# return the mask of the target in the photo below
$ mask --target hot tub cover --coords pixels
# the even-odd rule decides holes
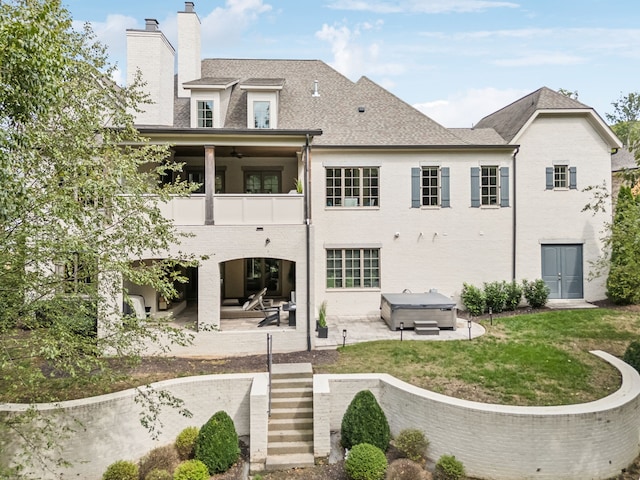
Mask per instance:
[[[398,308],[409,309],[450,309],[455,307],[456,303],[450,298],[437,292],[432,291],[423,293],[400,293],[382,294],[382,300],[388,302],[392,311]]]

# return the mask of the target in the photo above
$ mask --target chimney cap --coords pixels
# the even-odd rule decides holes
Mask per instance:
[[[148,31],[158,31],[159,29],[159,24],[157,20],[155,19],[145,19],[145,29]]]
[[[185,12],[194,12],[194,2],[189,1],[185,1]]]

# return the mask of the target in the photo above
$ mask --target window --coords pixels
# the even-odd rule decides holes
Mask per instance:
[[[326,168],[326,206],[333,207],[344,207],[379,206],[379,171],[378,167],[358,167],[354,168]]]
[[[490,207],[494,206],[509,207],[509,167],[485,166],[480,167],[471,167],[471,207]]]
[[[429,207],[450,207],[449,178],[449,167],[425,166],[421,168],[412,168],[412,208]]]
[[[327,288],[380,288],[380,280],[379,249],[327,249],[327,259],[326,284]]]
[[[245,173],[245,193],[281,193],[280,186],[281,173],[277,171],[249,171]]]
[[[254,101],[253,104],[254,124],[254,128],[263,129],[270,128],[270,101]]]
[[[570,167],[567,165],[558,164],[546,169],[546,190],[552,190],[577,189],[577,171],[576,167]]]
[[[197,101],[197,126],[203,128],[213,128],[213,100],[206,100],[204,101]]]

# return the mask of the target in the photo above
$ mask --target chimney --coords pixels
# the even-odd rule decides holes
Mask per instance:
[[[127,84],[131,85],[134,80],[137,70],[141,71],[142,80],[145,84],[142,88],[152,103],[140,105],[142,112],[136,114],[135,124],[140,125],[150,125],[173,126],[175,50],[160,30],[156,19],[145,19],[145,30],[131,29],[126,30],[127,48]]]
[[[199,17],[195,11],[193,2],[185,2],[185,11],[179,12],[177,16],[178,36],[178,97],[190,97],[190,91],[183,88],[183,83],[201,78],[201,25]]]

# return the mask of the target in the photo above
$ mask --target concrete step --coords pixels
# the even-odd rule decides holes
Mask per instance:
[[[304,441],[308,442],[313,440],[313,429],[293,429],[287,430],[269,431],[268,438],[269,445],[273,442],[291,442]]]
[[[439,335],[440,331],[441,330],[437,327],[415,327],[414,330],[417,335]]]
[[[270,420],[283,419],[309,418],[313,418],[313,409],[308,407],[306,408],[275,408],[274,409],[272,405]]]
[[[312,388],[313,383],[311,379],[299,378],[277,378],[272,376],[271,385],[272,389],[306,388]]]
[[[278,455],[268,455],[265,465],[266,471],[284,470],[294,468],[314,467],[314,460],[313,453],[299,453],[301,454]]]
[[[436,320],[415,320],[414,323],[414,327],[438,327],[438,324]]]
[[[307,387],[283,388],[272,388],[272,399],[279,398],[304,398],[313,396],[313,390],[311,386],[305,386]]]
[[[271,418],[268,422],[268,431],[269,433],[281,431],[296,430],[300,431],[305,430],[313,430],[313,417],[303,417],[301,418]]]
[[[267,452],[267,456],[276,455],[296,454],[303,453],[308,453],[313,454],[313,442],[305,441],[296,441],[294,442],[269,442]]]
[[[298,377],[303,376],[312,376],[313,372],[312,365],[308,363],[291,363],[287,364],[272,364],[272,375],[285,376],[283,377],[290,376]]]
[[[272,398],[271,405],[272,410],[276,409],[285,408],[312,408],[313,404],[313,398],[310,396],[305,396],[303,397],[282,397]]]

